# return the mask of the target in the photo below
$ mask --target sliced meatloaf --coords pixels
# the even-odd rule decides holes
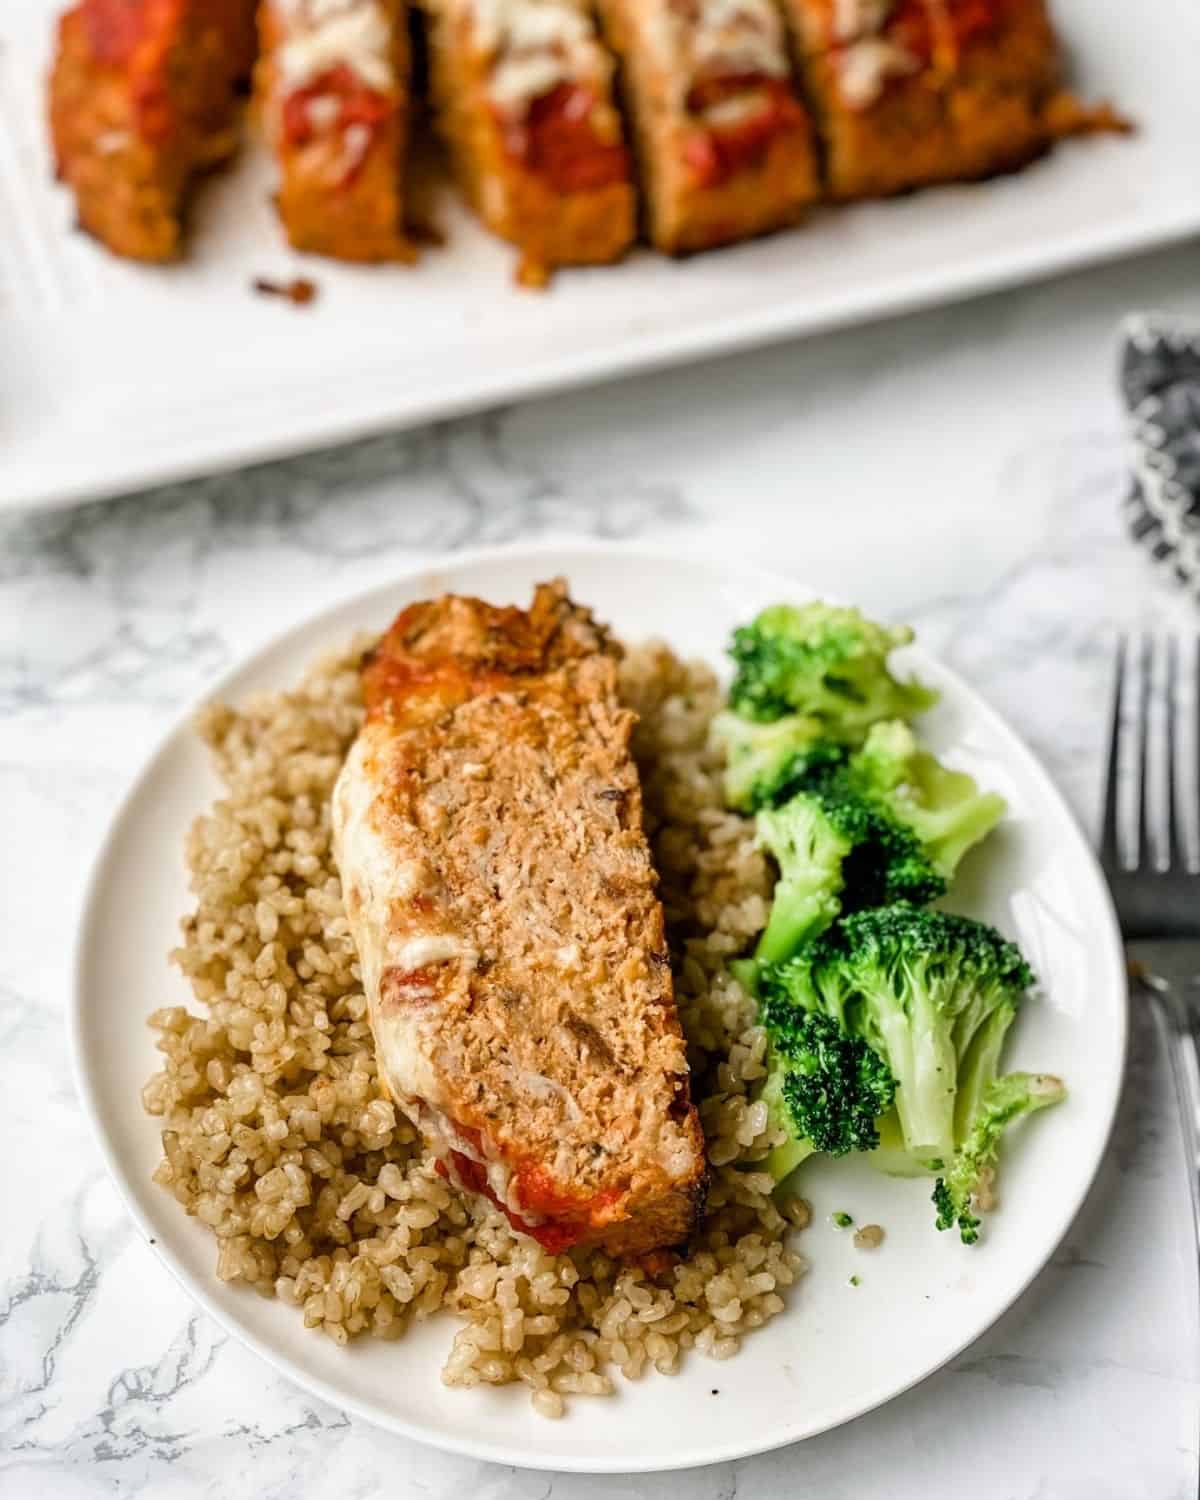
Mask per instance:
[[[616,647],[558,583],[539,587],[529,612],[452,595],[405,609],[363,668],[367,718],[334,790],[334,835],[346,906],[357,943],[382,1075],[394,1097],[418,1124],[451,1181],[500,1205],[514,1225],[551,1249],[599,1243],[615,1253],[642,1252],[684,1240],[702,1205],[705,1155],[676,1011],[656,879],[643,826],[639,779],[628,747],[634,717],[618,700]]]
[[[405,231],[405,192],[410,125],[410,55],[408,7],[404,0],[263,0],[259,13],[261,52],[256,74],[256,92],[278,167],[277,209],[289,241],[295,249],[353,262],[411,261],[415,255]]]
[[[1051,145],[1056,135],[1061,59],[1045,0],[783,0],[797,59],[821,132],[829,195],[837,200],[881,196],[939,182],[983,177],[1019,166]]]
[[[633,123],[651,242],[664,253],[684,254],[746,239],[796,222],[820,193],[810,120],[793,88],[784,30],[773,0],[598,0],[606,37],[619,59],[624,97]]]
[[[170,260],[180,252],[185,209],[197,177],[232,155],[237,146],[240,93],[252,63],[254,0],[80,0],[61,19],[50,83],[50,124],[58,175],[74,190],[79,225],[118,255],[153,262]]]
[[[588,0],[420,0],[427,17],[432,92],[440,133],[448,145],[457,175],[477,213],[490,229],[521,249],[521,279],[539,285],[555,266],[613,262],[626,252],[635,234],[636,202],[621,122],[612,98],[612,61],[599,41]]]

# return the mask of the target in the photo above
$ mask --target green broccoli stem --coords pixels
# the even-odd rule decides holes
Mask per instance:
[[[979,1237],[980,1222],[974,1201],[998,1155],[1001,1140],[1007,1128],[1023,1116],[1061,1102],[1066,1096],[1065,1084],[1053,1075],[1016,1072],[993,1079],[983,1093],[975,1119],[943,1177],[937,1178],[932,1197],[937,1213],[937,1229],[946,1230],[957,1224],[963,1245],[974,1245]]]
[[[797,1168],[815,1152],[815,1148],[810,1140],[790,1138],[770,1152],[764,1162],[764,1167],[777,1186],[782,1184]]]
[[[932,1162],[946,1160],[954,1151],[954,1111],[957,1082],[957,1058],[950,1029],[946,1025],[936,996],[917,983],[906,984],[910,1004],[900,1002],[893,987],[881,985],[871,997],[876,1008],[870,1022],[880,1041],[878,1049],[886,1059],[897,1082],[896,1107],[907,1151],[918,1162]]]
[[[903,1132],[895,1108],[877,1120],[879,1144],[866,1155],[873,1169],[889,1176],[904,1178],[930,1177],[939,1169],[912,1157],[905,1146]]]
[[[767,1104],[771,1125],[784,1130],[788,1136],[785,1141],[771,1150],[763,1163],[764,1168],[771,1176],[776,1185],[780,1184],[805,1160],[816,1151],[812,1141],[798,1135],[783,1097],[783,1070],[775,1066],[769,1075],[760,1097]]]
[[[836,919],[840,905],[837,894],[830,890],[829,872],[818,865],[801,868],[796,875],[782,877],[776,885],[768,922],[755,951],[755,959],[760,964],[781,962],[789,957],[813,934],[822,930]]]
[[[996,1005],[975,1029],[959,1059],[958,1068],[958,1092],[955,1104],[954,1128],[956,1141],[963,1141],[980,1112],[986,1092],[999,1074],[1001,1053],[1009,1030],[1017,1014],[1016,1007],[1010,1000]],[[960,1018],[959,1026],[966,1019],[969,1025],[973,1018]]]
[[[730,974],[750,997],[756,997],[758,990],[758,962],[754,957],[731,960],[727,967]]]

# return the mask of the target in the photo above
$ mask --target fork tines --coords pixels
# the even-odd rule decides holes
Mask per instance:
[[[1167,878],[1189,876],[1194,869],[1200,804],[1198,703],[1200,699],[1200,651],[1194,645],[1185,652],[1174,637],[1160,639],[1141,633],[1119,640],[1101,844],[1101,859],[1110,877],[1162,877],[1158,898],[1165,898]],[[1200,886],[1191,881],[1180,897],[1200,905]]]

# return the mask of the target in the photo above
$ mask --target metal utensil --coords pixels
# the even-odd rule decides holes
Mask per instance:
[[[1196,692],[1187,693],[1181,665],[1184,653],[1174,638],[1159,647],[1146,636],[1119,642],[1100,855],[1117,909],[1136,991],[1152,998],[1169,1057],[1181,1113],[1198,1246],[1200,1242],[1200,996],[1200,877],[1194,853],[1200,816],[1200,724]],[[1196,689],[1200,655],[1189,676]]]

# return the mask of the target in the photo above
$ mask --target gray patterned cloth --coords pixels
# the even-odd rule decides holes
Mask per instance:
[[[1130,422],[1133,447],[1133,483],[1125,504],[1132,534],[1161,567],[1200,595],[1200,327],[1140,316],[1126,325],[1121,361],[1121,384]]]

